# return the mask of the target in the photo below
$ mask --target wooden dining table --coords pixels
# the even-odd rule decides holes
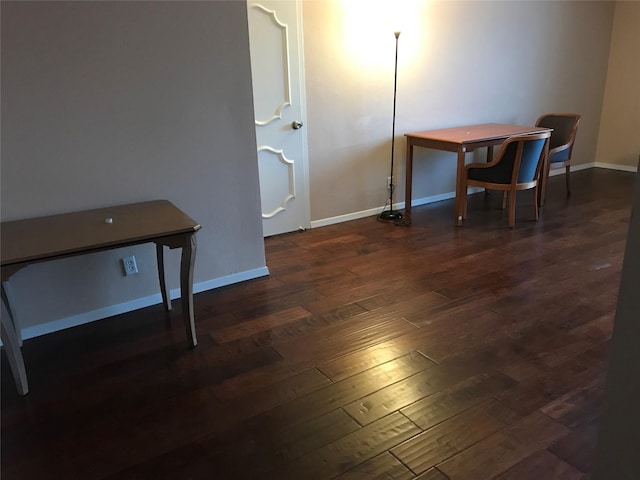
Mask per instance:
[[[497,123],[480,124],[409,133],[405,134],[406,140],[406,165],[405,208],[403,224],[411,224],[411,209],[413,173],[414,147],[420,147],[457,153],[457,162],[454,215],[455,226],[460,226],[462,222],[462,197],[463,179],[466,153],[480,148],[487,147],[487,160],[490,161],[493,157],[493,147],[502,143],[508,138],[513,136],[540,133],[553,130],[549,128],[534,126]]]
[[[5,289],[3,284],[20,270],[35,263],[147,243],[155,243],[161,294],[165,310],[171,310],[171,303],[164,273],[164,247],[182,248],[180,275],[180,282],[183,318],[188,344],[193,347],[197,345],[193,307],[193,273],[196,251],[196,233],[200,228],[199,224],[170,202],[166,200],[154,200],[145,202],[4,222],[0,224],[1,239],[0,246],[2,290],[2,300],[8,314],[0,317],[1,336],[18,391],[23,396],[29,391],[25,366],[20,347],[20,342]]]

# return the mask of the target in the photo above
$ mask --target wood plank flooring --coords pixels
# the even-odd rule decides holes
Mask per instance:
[[[530,192],[519,193],[515,229],[508,229],[499,194],[473,194],[464,227],[454,229],[452,200],[415,208],[411,228],[378,222],[374,217],[266,239],[267,262],[271,276],[195,295],[195,307],[199,346],[188,350],[179,311],[165,314],[160,305],[27,341],[23,349],[32,391],[25,399],[17,396],[4,356],[2,364],[1,421],[2,480],[59,479],[268,479],[573,480],[590,478],[605,380],[605,372],[629,219],[635,174],[593,169],[572,173],[572,197],[565,197],[563,176],[551,178],[547,202],[537,223],[532,221]]]

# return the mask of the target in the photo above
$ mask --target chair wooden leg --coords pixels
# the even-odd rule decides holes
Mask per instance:
[[[509,219],[509,227],[513,229],[515,222],[515,211],[516,195],[515,190],[513,190],[509,192],[509,213],[508,211]]]
[[[538,196],[538,185],[536,185],[533,189],[533,197],[534,215],[535,221],[538,221],[539,217]]]
[[[569,196],[571,192],[570,191],[570,166],[568,165],[567,164],[566,169],[565,177],[566,183],[567,195]]]
[[[546,191],[549,178],[550,161],[547,157],[544,162],[542,174],[542,184],[539,190],[539,200],[538,202],[541,207],[544,205],[546,196]]]

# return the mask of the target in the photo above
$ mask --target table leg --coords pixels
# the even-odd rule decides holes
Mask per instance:
[[[489,163],[493,160],[494,154],[494,152],[493,145],[489,145],[488,147],[487,145],[487,155],[486,162]],[[489,189],[485,188],[484,190],[485,196],[489,194]],[[503,192],[503,204],[506,197],[506,192]]]
[[[463,146],[458,150],[457,157],[456,188],[455,205],[455,226],[461,226],[463,218],[462,191],[464,182],[462,181],[462,177],[464,174],[465,158],[466,150]]]
[[[182,314],[188,341],[191,347],[195,347],[197,343],[194,318],[193,297],[193,273],[197,246],[195,234],[185,235],[185,239],[182,250],[180,280],[181,286]]]
[[[4,297],[2,303],[6,310],[8,315],[0,315],[0,335],[2,339],[7,356],[8,361],[15,381],[17,390],[20,395],[26,395],[29,391],[27,376],[18,338],[15,331],[12,319],[9,313],[9,305],[5,303]]]
[[[404,219],[403,223],[408,225],[411,224],[411,211],[412,189],[412,176],[413,154],[413,148],[414,148],[409,139],[407,139],[406,152],[405,181],[405,210]]]
[[[0,292],[2,301],[6,308],[7,313],[12,323],[14,331],[16,334],[18,345],[21,347],[23,343],[20,327],[13,312],[10,306],[9,297],[6,288],[4,280],[1,284]]]
[[[546,191],[548,182],[550,166],[549,149],[549,142],[548,138],[544,148],[544,154],[543,165],[541,171],[541,183],[541,187],[539,190],[539,197],[538,206],[540,207],[544,206],[546,195]]]
[[[169,293],[166,282],[165,270],[164,261],[164,245],[156,242],[156,250],[158,273],[161,293],[164,307],[168,311],[172,309],[171,301]]]

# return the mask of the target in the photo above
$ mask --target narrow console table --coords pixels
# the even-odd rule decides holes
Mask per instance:
[[[3,284],[15,273],[30,264],[151,242],[156,244],[157,260],[160,288],[165,310],[171,310],[171,302],[164,274],[164,247],[182,248],[180,275],[180,282],[183,318],[189,345],[193,347],[197,346],[193,308],[193,273],[196,250],[196,232],[200,229],[200,225],[166,199],[71,213],[0,223],[1,277]],[[1,295],[8,314],[1,317],[1,336],[18,390],[21,395],[28,393],[28,383],[20,346],[7,297],[3,286]]]

